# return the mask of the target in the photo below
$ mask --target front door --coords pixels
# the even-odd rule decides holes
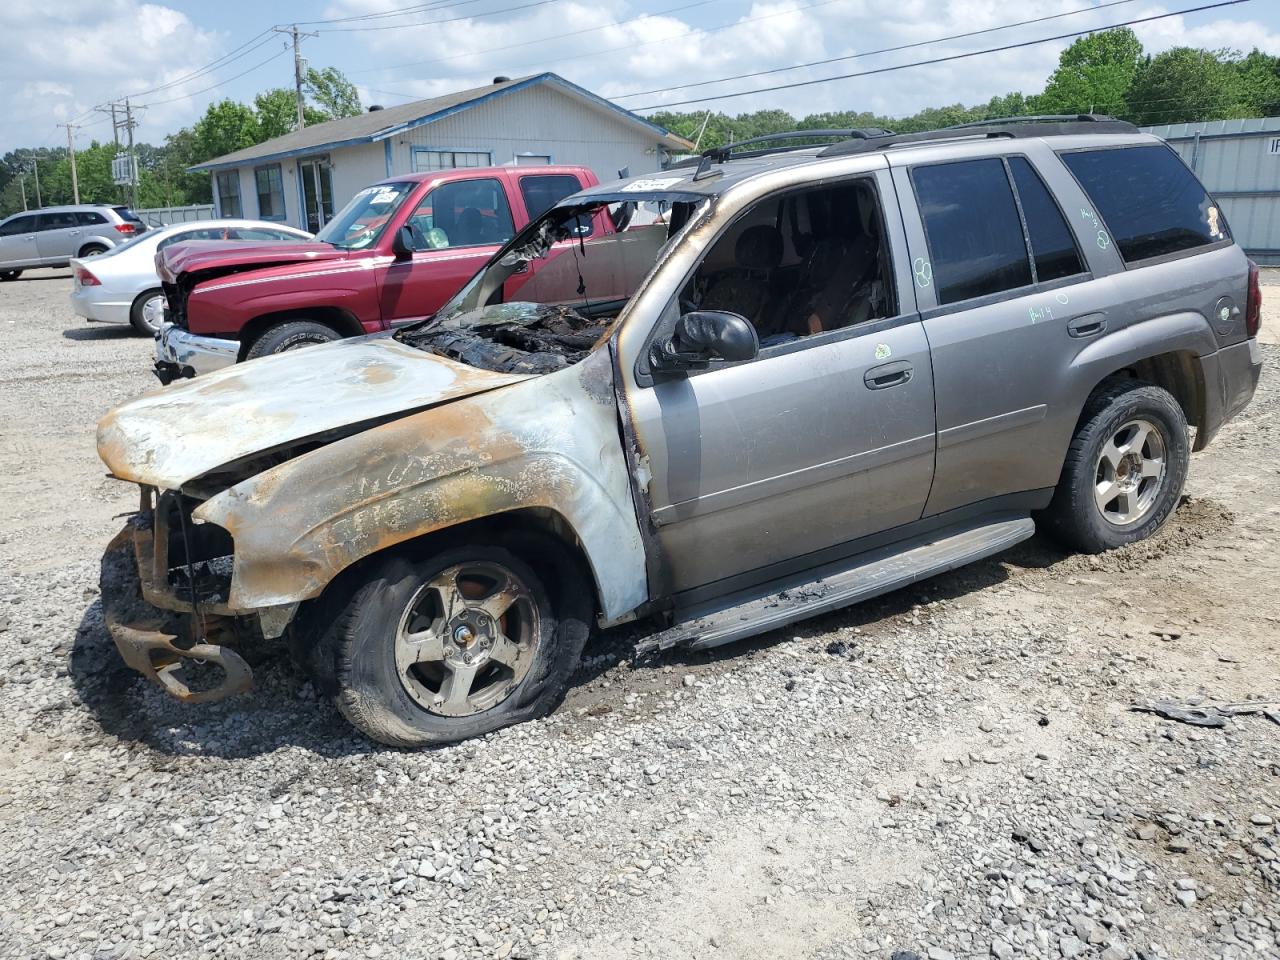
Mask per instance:
[[[305,229],[312,233],[318,232],[333,216],[332,174],[328,159],[314,159],[301,162],[299,169],[303,193],[304,208],[306,219]]]
[[[21,267],[38,262],[36,224],[36,214],[28,214],[10,220],[0,227],[0,268]]]
[[[412,231],[414,250],[412,257],[392,262],[383,273],[380,292],[382,317],[386,325],[395,326],[430,317],[486,263],[497,249],[514,235],[514,226],[503,183],[497,179],[481,177],[447,181],[431,190],[417,205],[405,223]]]
[[[722,309],[745,316],[756,328],[762,347],[756,360],[663,376],[640,377],[630,402],[636,433],[653,475],[649,489],[653,521],[670,577],[658,590],[679,592],[733,578],[715,589],[765,581],[856,548],[850,542],[920,519],[932,479],[935,438],[932,376],[928,344],[909,289],[893,271],[905,261],[905,245],[896,208],[886,218],[879,200],[893,191],[887,173],[766,197],[746,209],[714,243],[657,326],[659,336],[683,310]]]

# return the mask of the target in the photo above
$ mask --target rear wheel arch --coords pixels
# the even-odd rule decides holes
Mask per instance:
[[[1197,434],[1194,450],[1202,449],[1206,440],[1207,387],[1203,365],[1198,355],[1189,349],[1156,354],[1131,362],[1102,378],[1089,393],[1089,399],[1116,382],[1135,381],[1160,387],[1172,395],[1182,409],[1188,425],[1196,428]],[[1088,398],[1080,415],[1082,419],[1089,404]]]

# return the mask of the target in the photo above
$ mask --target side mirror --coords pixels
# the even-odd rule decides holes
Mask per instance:
[[[415,248],[412,228],[405,224],[396,231],[392,239],[392,251],[396,259],[407,259],[412,257]]]
[[[653,344],[650,357],[651,365],[655,370],[705,367],[711,360],[740,361],[753,359],[759,352],[759,343],[755,329],[744,317],[730,312],[718,311],[695,311],[682,315],[677,322],[671,336],[657,341]]]

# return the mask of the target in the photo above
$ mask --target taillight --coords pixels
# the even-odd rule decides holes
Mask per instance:
[[[77,282],[82,286],[91,286],[100,285],[100,281],[89,270],[82,266],[76,267],[75,275]]]
[[[1249,260],[1249,285],[1245,316],[1247,337],[1254,337],[1259,334],[1261,322],[1261,306],[1262,300],[1260,284],[1260,272],[1257,264]]]
[[[127,222],[123,222],[115,225],[116,230],[121,233],[131,235],[136,232],[136,228],[134,224]]]

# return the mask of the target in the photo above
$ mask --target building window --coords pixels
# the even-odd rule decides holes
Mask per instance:
[[[279,164],[255,168],[255,177],[259,217],[265,220],[285,220],[285,204],[281,168]]]
[[[216,186],[218,201],[218,209],[222,217],[235,218],[241,218],[243,214],[240,190],[240,178],[238,170],[220,172],[216,174]]]
[[[416,173],[459,168],[470,168],[483,167],[492,165],[492,158],[490,152],[476,151],[449,151],[415,147],[412,152],[412,172]]]
[[[550,165],[552,162],[551,155],[530,153],[519,153],[514,155],[514,161],[516,165]]]

